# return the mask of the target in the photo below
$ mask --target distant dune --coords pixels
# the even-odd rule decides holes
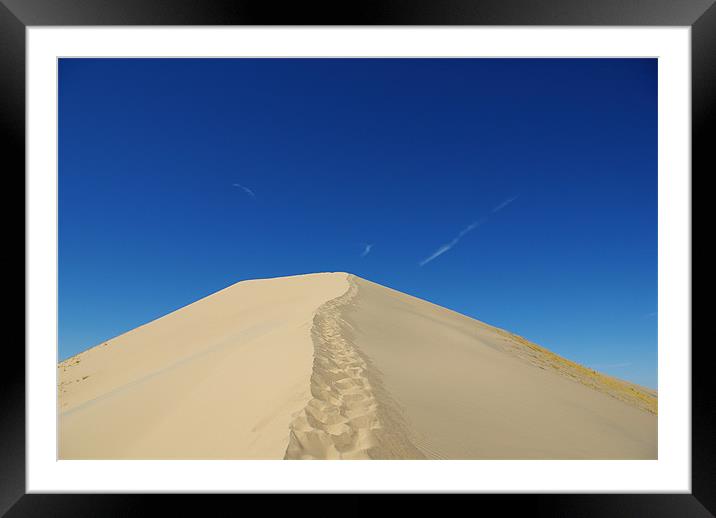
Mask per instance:
[[[597,372],[563,358],[520,337],[433,304],[345,273],[323,273],[271,279],[244,281],[58,363],[59,459],[657,459],[657,392]]]

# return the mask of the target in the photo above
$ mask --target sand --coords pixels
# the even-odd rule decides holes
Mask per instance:
[[[627,384],[625,390],[617,391],[610,385],[585,374],[579,379],[567,368],[572,366],[555,355],[544,357],[508,333],[441,307],[357,278],[358,295],[344,312],[357,348],[369,358],[380,374],[385,391],[397,402],[409,423],[410,441],[429,458],[460,459],[655,459],[657,454],[657,416],[639,403],[618,398],[633,385]],[[655,413],[655,397],[644,394],[642,398],[652,400]],[[616,379],[607,378],[620,388]]]
[[[304,408],[311,397],[309,380],[311,375],[314,349],[311,332],[315,310],[326,300],[340,296],[349,286],[345,275],[318,274],[241,282],[62,362],[58,365],[60,410],[59,457],[65,459],[282,459],[287,447],[289,426],[294,414]]]
[[[657,393],[602,374],[565,359],[521,337],[425,301],[345,273],[325,273],[241,282],[58,364],[59,459],[655,459],[657,455]]]

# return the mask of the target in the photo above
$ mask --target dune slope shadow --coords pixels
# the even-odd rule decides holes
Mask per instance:
[[[339,309],[353,346],[363,358],[368,358],[368,376],[380,380],[381,390],[377,395],[389,395],[388,404],[399,417],[398,431],[407,430],[410,446],[426,458],[465,459],[655,459],[657,455],[657,436],[656,393],[585,368],[515,335],[428,302],[351,275],[356,293]],[[379,409],[383,400],[377,396]]]

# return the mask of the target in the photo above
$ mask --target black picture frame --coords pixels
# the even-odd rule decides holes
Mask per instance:
[[[4,180],[24,178],[25,160],[25,30],[27,26],[144,25],[412,25],[691,26],[692,49],[692,171],[716,171],[711,138],[716,117],[716,5],[713,0],[482,0],[394,0],[390,1],[296,2],[278,6],[269,1],[230,0],[0,0],[0,120],[4,151]],[[714,516],[716,512],[716,431],[711,397],[716,392],[708,356],[710,344],[706,342],[692,346],[692,492],[688,494],[481,495],[485,498],[498,499],[502,514],[528,509],[531,516]],[[146,504],[147,495],[46,495],[25,493],[25,354],[19,342],[5,343],[4,363],[14,367],[3,371],[0,414],[0,515],[12,516],[103,516],[140,515]],[[183,497],[180,505],[186,515],[191,509]],[[161,505],[169,505],[163,497]]]

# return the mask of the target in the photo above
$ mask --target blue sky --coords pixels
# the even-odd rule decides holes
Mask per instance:
[[[657,387],[657,61],[648,59],[64,59],[59,63],[59,357],[64,358],[156,318],[240,280],[325,271],[346,271],[447,307],[521,335],[571,359],[634,382]]]

